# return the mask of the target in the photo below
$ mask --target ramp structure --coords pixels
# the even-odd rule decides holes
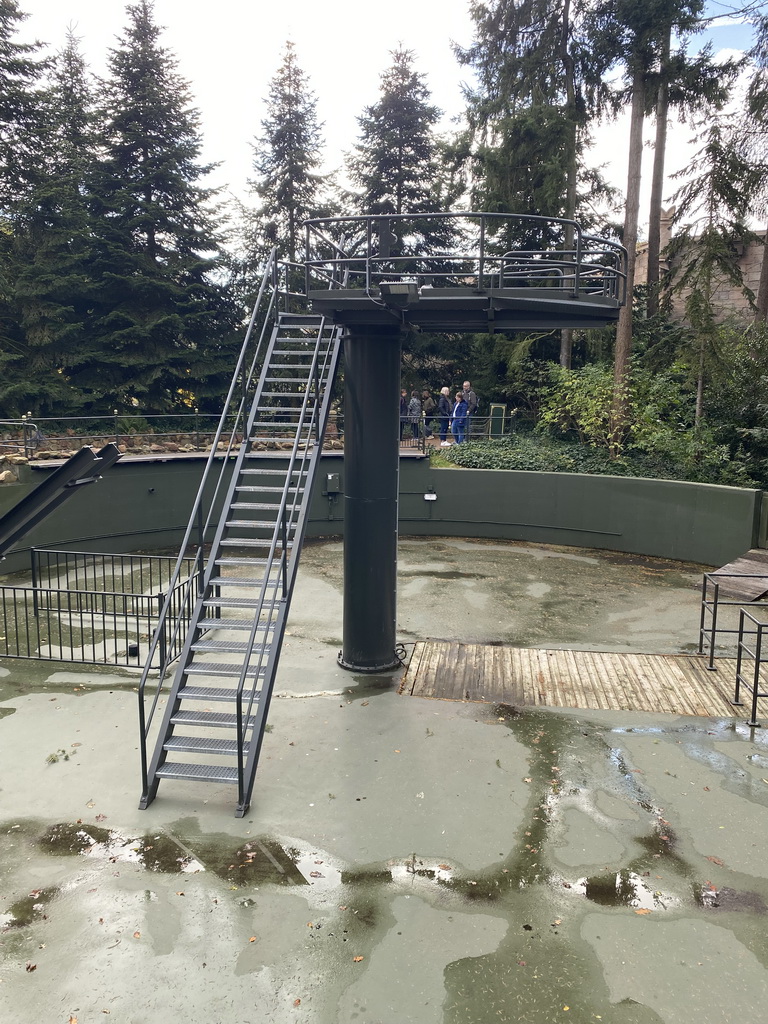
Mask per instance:
[[[88,445],[80,449],[0,518],[0,558],[35,526],[46,518],[81,487],[96,482],[103,473],[123,456],[114,443],[109,443],[98,452]]]
[[[400,665],[395,642],[401,338],[403,330],[492,332],[602,326],[616,319],[626,294],[626,253],[617,243],[585,235],[576,222],[548,218],[469,213],[337,218],[307,221],[305,263],[282,267],[271,253],[177,563],[197,542],[199,599],[191,582],[176,608],[164,608],[139,687],[143,809],[152,802],[163,779],[225,782],[238,786],[236,816],[243,816],[249,805],[297,569],[310,497],[330,408],[331,395],[344,333],[345,513],[343,667],[360,672],[383,672]],[[185,628],[189,627],[173,680],[164,665],[157,683],[149,677],[159,637]],[[165,616],[173,614],[179,624],[169,631]],[[204,560],[203,541],[211,543]]]

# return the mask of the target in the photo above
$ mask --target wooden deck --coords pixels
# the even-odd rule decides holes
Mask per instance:
[[[722,578],[720,582],[720,593],[728,597],[732,597],[749,602],[758,601],[764,598],[768,592],[768,551],[764,549],[751,549],[742,556],[714,571],[713,576]]]
[[[398,692],[408,695],[449,700],[495,702],[516,705],[657,712],[710,717],[747,718],[749,706],[735,707],[729,703],[735,679],[735,659],[717,659],[718,672],[708,672],[705,658],[692,656],[652,655],[538,649],[454,643],[430,640],[416,643]]]

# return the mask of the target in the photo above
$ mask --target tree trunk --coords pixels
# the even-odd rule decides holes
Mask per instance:
[[[764,241],[763,256],[761,266],[761,272],[756,301],[757,310],[755,319],[759,322],[765,322],[768,318],[768,229],[767,227]]]
[[[647,314],[650,318],[657,313],[659,308],[660,256],[660,228],[663,194],[665,155],[668,119],[668,87],[667,76],[671,45],[671,26],[664,41],[660,60],[661,64],[661,79],[658,90],[656,110],[656,130],[649,214],[649,226],[647,256]]]
[[[699,433],[703,412],[704,383],[706,343],[705,337],[702,333],[700,343],[699,362],[697,384],[694,426],[695,434]]]
[[[628,165],[628,177],[623,240],[627,253],[626,304],[620,311],[617,327],[614,372],[614,394],[612,411],[614,444],[612,451],[617,454],[627,418],[627,405],[625,389],[631,351],[633,326],[632,303],[636,257],[642,157],[642,141],[645,101],[645,86],[642,68],[634,71],[633,80]]]
[[[568,147],[566,167],[566,194],[565,213],[566,219],[576,220],[577,190],[577,120],[574,61],[569,48],[570,36],[570,0],[565,0],[562,14],[561,59],[563,64],[566,93],[566,107],[568,122]],[[561,329],[560,336],[561,340],[559,362],[562,367],[570,369],[572,364],[572,346],[573,332],[571,328]],[[572,250],[574,246],[574,231],[572,226],[567,226],[564,240],[565,250]]]

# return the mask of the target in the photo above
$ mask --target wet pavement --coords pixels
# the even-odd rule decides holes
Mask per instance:
[[[163,782],[150,810],[140,812],[134,672],[6,661],[0,663],[0,999],[13,1024],[112,1021],[129,1024],[198,1020],[211,1024],[488,1024],[492,1022],[646,1024],[762,1024],[768,995],[768,863],[763,852],[768,823],[768,736],[728,720],[592,711],[532,711],[397,696],[397,675],[353,676],[336,667],[341,617],[341,547],[332,541],[306,548],[250,813],[236,820],[230,787]],[[690,651],[698,628],[697,567],[589,551],[474,541],[405,539],[400,551],[399,635],[405,644],[427,636],[607,650]]]

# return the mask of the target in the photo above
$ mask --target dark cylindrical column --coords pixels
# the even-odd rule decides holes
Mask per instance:
[[[345,338],[344,475],[344,546],[343,647],[338,662],[345,668],[360,672],[386,671],[400,664],[395,654],[399,430],[400,326],[386,327],[350,328]]]

